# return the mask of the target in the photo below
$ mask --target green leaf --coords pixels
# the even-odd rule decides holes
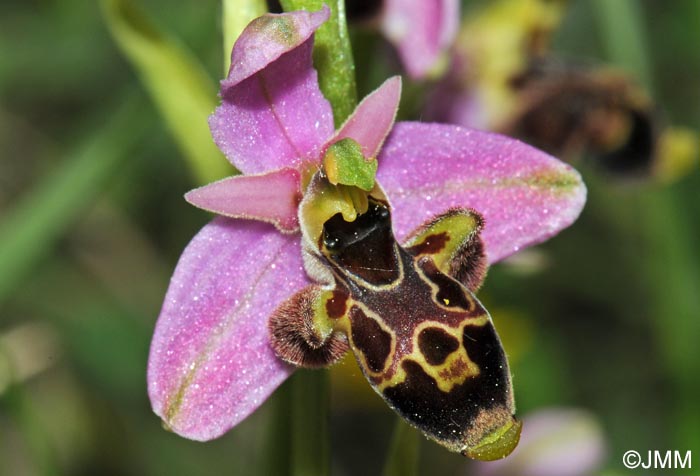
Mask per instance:
[[[267,3],[263,0],[223,0],[222,5],[223,39],[224,69],[224,73],[228,72],[230,65],[231,53],[235,42],[245,27],[254,19],[261,16],[267,12]]]
[[[375,158],[364,159],[361,147],[355,140],[349,138],[345,138],[332,144],[328,149],[323,161],[325,171],[330,182],[335,185],[341,184],[350,186],[354,186],[366,191],[371,191],[374,186],[376,173],[378,164]]]
[[[206,120],[216,107],[216,87],[199,62],[175,41],[162,32],[129,0],[102,0],[104,18],[117,44],[140,76],[142,81],[169,127],[176,141],[186,158],[196,182],[200,184],[208,183],[235,173],[213,142]]]
[[[10,386],[5,394],[0,394],[0,407],[3,408],[3,412],[17,427],[27,448],[28,455],[37,475],[46,476],[54,476],[60,474],[56,451],[52,448],[50,439],[47,435],[46,430],[30,394],[23,384],[18,383]],[[4,428],[8,423],[3,423]]]
[[[383,472],[383,476],[417,476],[419,472],[418,463],[421,436],[418,431],[411,427],[402,418],[397,418],[391,443],[388,453]]]
[[[643,269],[649,280],[648,286],[652,299],[651,315],[656,317],[656,329],[661,346],[660,353],[667,372],[672,379],[672,389],[679,397],[671,410],[671,424],[674,444],[686,447],[697,446],[700,441],[697,430],[700,423],[700,414],[696,411],[697,405],[696,393],[697,385],[695,377],[700,367],[696,357],[697,341],[696,337],[700,331],[700,322],[697,318],[697,311],[700,306],[700,298],[697,291],[700,286],[700,274],[696,267],[687,265],[698,261],[697,247],[689,224],[695,219],[675,188],[667,188],[659,190],[647,190],[645,194],[635,197],[637,201],[633,208],[645,211],[645,220],[640,223],[640,229],[635,231],[635,240],[641,233],[647,236],[648,258],[642,261]],[[650,90],[654,83],[647,55],[647,40],[644,29],[640,4],[631,0],[619,0],[613,1],[597,0],[595,4],[609,59],[637,75]],[[696,5],[695,1],[687,5]]]
[[[634,0],[596,0],[594,5],[608,57],[619,66],[635,76],[648,89],[652,88],[651,70],[647,56],[648,47],[642,24],[642,15],[639,9],[639,3]]]
[[[351,46],[346,23],[344,0],[280,0],[285,11],[301,10],[318,11],[325,3],[331,7],[331,17],[316,31],[314,46],[314,65],[319,74],[320,89],[332,105],[336,127],[341,126],[357,106],[357,96],[354,65]]]

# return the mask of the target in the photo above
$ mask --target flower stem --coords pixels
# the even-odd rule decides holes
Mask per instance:
[[[321,9],[324,3],[330,5],[331,15],[328,21],[316,31],[314,43],[314,65],[317,71],[321,90],[332,106],[336,128],[342,124],[357,106],[357,96],[353,57],[346,22],[344,0],[281,0],[280,2],[285,11],[302,10],[315,11]],[[312,371],[300,369],[292,378],[292,476],[321,476],[328,475],[330,471],[330,438],[328,434],[329,396],[329,379],[326,371]]]
[[[273,475],[280,476],[290,476],[291,458],[291,443],[292,389],[294,376],[279,388],[271,397],[267,404],[270,410],[269,420],[265,426],[261,448],[258,454],[256,475],[263,476]]]
[[[315,11],[321,9],[324,3],[329,5],[331,9],[331,15],[329,20],[317,30],[314,42],[314,65],[318,72],[320,89],[331,104],[334,114],[334,119],[336,127],[342,124],[352,112],[357,104],[357,98],[355,72],[352,51],[346,23],[344,0],[280,0],[285,11],[302,10]]]
[[[388,453],[383,472],[383,476],[418,476],[418,466],[420,443],[420,436],[417,430],[413,429],[402,418],[396,418],[396,422],[390,448]]]
[[[329,379],[327,371],[322,370],[311,370],[299,369],[292,378],[292,430],[291,451],[292,467],[291,476],[322,476],[330,474],[330,445],[328,431]]]

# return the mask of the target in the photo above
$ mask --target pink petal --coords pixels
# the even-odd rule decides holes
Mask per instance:
[[[293,370],[275,356],[268,343],[267,318],[280,303],[308,284],[301,260],[299,235],[281,235],[272,226],[263,223],[217,218],[204,227],[183,252],[170,284],[152,341],[148,369],[148,389],[153,409],[175,433],[194,440],[208,440],[219,436],[253,412]]]
[[[364,98],[352,114],[340,128],[331,142],[335,142],[344,138],[353,138],[362,148],[363,155],[367,158],[376,157],[383,143],[393,126],[401,95],[401,76],[395,76],[385,81],[379,88]]]
[[[452,42],[457,32],[459,23],[459,0],[386,0],[385,9],[382,20],[382,29],[387,37],[396,45],[407,72],[414,78],[421,78],[426,76],[435,65],[440,56]]]
[[[274,224],[280,231],[288,233],[298,230],[297,207],[301,197],[299,172],[294,169],[285,168],[280,170],[261,175],[237,176],[226,178],[191,191],[185,195],[186,201],[198,207],[221,215],[238,218],[256,219]]]
[[[396,124],[380,155],[377,179],[382,185],[393,206],[394,231],[401,242],[411,231],[429,219],[451,207],[470,207],[481,213],[485,219],[484,238],[489,262],[496,262],[528,246],[544,241],[572,223],[578,216],[585,202],[586,190],[579,175],[572,167],[524,143],[499,135],[448,125],[402,122]]]
[[[334,132],[333,117],[330,105],[319,90],[317,74],[312,65],[313,32],[328,16],[328,9],[313,13],[300,12],[262,17],[267,23],[256,20],[248,26],[233,49],[230,77],[222,82],[222,104],[210,118],[209,123],[215,142],[230,161],[245,174],[256,174],[287,167],[297,167],[306,161],[317,161],[322,146]],[[281,45],[280,36],[290,42]]]

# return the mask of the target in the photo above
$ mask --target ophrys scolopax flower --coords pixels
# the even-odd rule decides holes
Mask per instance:
[[[453,449],[484,458],[502,456],[507,451],[494,443],[517,441],[508,365],[489,316],[474,295],[487,265],[557,233],[576,218],[585,200],[585,189],[574,169],[527,145],[496,135],[452,126],[409,122],[393,124],[400,94],[400,79],[391,78],[366,98],[340,128],[334,132],[331,108],[320,92],[311,59],[313,32],[329,16],[326,10],[263,16],[250,24],[234,47],[229,77],[222,82],[222,104],[209,121],[215,141],[241,174],[189,192],[188,201],[222,215],[204,227],[186,248],[175,271],[155,331],[149,363],[149,392],[154,409],[172,430],[190,439],[205,440],[218,437],[256,409],[295,368],[284,361],[321,366],[334,360],[350,345],[372,385],[396,410],[431,437]],[[490,351],[490,361],[469,342],[472,331]],[[274,351],[267,329],[272,327]]]

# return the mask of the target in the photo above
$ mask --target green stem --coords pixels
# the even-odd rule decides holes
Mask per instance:
[[[327,371],[299,369],[292,378],[292,438],[291,445],[292,467],[291,476],[322,476],[330,474],[330,439],[328,433],[329,379]]]
[[[291,425],[293,402],[292,388],[294,384],[294,376],[277,390],[266,404],[270,410],[269,419],[264,427],[261,448],[258,454],[258,462],[254,475],[265,476],[271,475],[280,476],[290,476],[292,464],[291,445],[292,429]]]
[[[222,0],[222,7],[223,46],[224,64],[224,73],[228,72],[230,65],[230,58],[232,49],[235,42],[245,27],[255,18],[261,16],[267,12],[267,6],[265,0]]]
[[[87,135],[89,139],[78,147],[56,171],[42,180],[5,215],[0,223],[0,302],[6,299],[37,262],[51,250],[56,241],[66,232],[85,209],[93,204],[96,196],[102,193],[104,184],[112,177],[116,168],[130,157],[129,150],[143,139],[147,131],[143,124],[144,111],[141,105],[144,99],[140,96],[130,96],[122,101],[117,111],[105,115],[111,118],[95,132]]]
[[[325,3],[331,7],[331,15],[328,21],[317,30],[314,41],[314,65],[319,75],[319,84],[322,92],[331,104],[334,114],[334,119],[336,127],[342,124],[354,110],[357,104],[357,97],[354,65],[352,51],[346,21],[344,0],[280,0],[285,11],[302,10],[315,11],[321,9]]]
[[[393,436],[383,472],[383,476],[416,476],[420,473],[418,463],[421,437],[418,431],[409,426],[403,419],[397,417]]]
[[[327,4],[331,7],[331,18],[316,31],[314,43],[314,65],[318,72],[319,82],[321,90],[332,106],[336,127],[344,122],[357,105],[357,97],[353,58],[346,24],[344,0],[280,0],[285,11],[302,10],[317,11]],[[326,371],[311,371],[300,369],[292,378],[292,476],[324,476],[330,473],[330,438],[328,432],[329,398],[329,380]]]

